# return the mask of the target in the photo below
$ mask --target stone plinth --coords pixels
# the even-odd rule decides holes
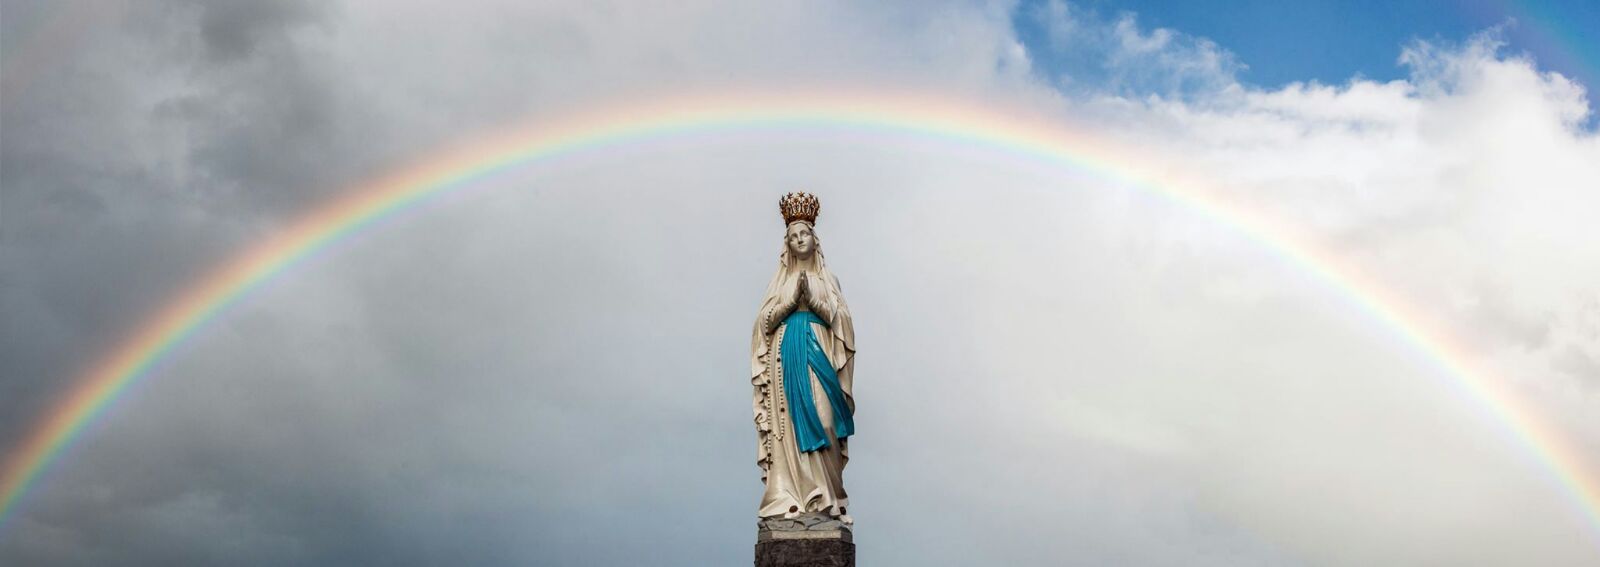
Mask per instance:
[[[851,528],[836,521],[819,524],[786,526],[773,524],[793,522],[768,520],[761,523],[755,548],[755,567],[855,567],[854,547]]]

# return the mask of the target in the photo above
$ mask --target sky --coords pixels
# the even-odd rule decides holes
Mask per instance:
[[[1586,2],[1242,3],[1207,10],[1156,2],[513,2],[316,2],[304,0],[2,1],[0,7],[0,443],[8,461],[96,362],[201,277],[337,197],[490,136],[698,93],[775,92],[946,99],[1032,120],[1138,157],[1096,169],[910,133],[798,127],[668,138],[518,166],[358,231],[243,297],[178,346],[95,417],[0,520],[0,564],[43,565],[695,565],[748,563],[760,490],[746,378],[750,326],[783,241],[778,196],[806,189],[823,201],[816,231],[856,319],[856,433],[845,473],[861,565],[1310,565],[1389,564],[1591,565],[1600,559],[1600,526],[1560,474],[1593,485],[1600,458],[1600,146],[1595,125],[1597,7]],[[1558,470],[1452,371],[1316,269],[1338,264],[1459,345],[1457,359],[1576,456]],[[1297,261],[1277,243],[1105,170],[1168,173],[1205,182],[1207,204],[1261,215],[1316,258]]]
[[[1259,87],[1274,88],[1297,82],[1338,85],[1358,77],[1380,82],[1407,78],[1407,68],[1397,64],[1397,48],[1412,41],[1458,42],[1491,28],[1506,42],[1506,55],[1525,55],[1537,61],[1540,69],[1557,73],[1591,86],[1600,81],[1600,41],[1593,30],[1600,25],[1600,4],[1586,0],[1557,0],[1534,2],[1515,0],[1483,0],[1302,2],[1236,1],[1217,3],[1179,2],[1105,2],[1093,0],[1073,3],[1074,11],[1107,19],[1130,16],[1146,27],[1171,29],[1216,43],[1235,56],[1239,80]],[[1035,45],[1049,35],[1037,19],[1017,18],[1018,38]],[[1056,73],[1074,62],[1071,54],[1037,48],[1035,60]],[[1049,2],[1025,2],[1026,6],[1038,8]]]

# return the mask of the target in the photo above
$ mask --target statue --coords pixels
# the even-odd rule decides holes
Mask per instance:
[[[818,523],[849,527],[848,498],[842,482],[842,472],[848,460],[848,438],[854,433],[852,384],[855,347],[852,319],[836,278],[828,269],[813,227],[821,205],[814,195],[793,192],[780,199],[780,210],[786,223],[785,245],[754,325],[751,351],[754,419],[758,434],[757,463],[762,471],[765,490],[758,511],[765,527],[772,523],[794,524],[799,529],[819,529]]]

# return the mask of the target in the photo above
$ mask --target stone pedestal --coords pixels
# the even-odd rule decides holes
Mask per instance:
[[[827,524],[802,527],[795,529],[774,529],[764,522],[758,529],[758,536],[755,548],[755,567],[855,567],[855,550],[850,528],[835,521]]]

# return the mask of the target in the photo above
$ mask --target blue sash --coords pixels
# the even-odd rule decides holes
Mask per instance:
[[[829,442],[816,411],[809,375],[807,368],[815,372],[833,410],[835,437],[843,439],[853,434],[853,419],[834,367],[824,352],[814,333],[812,323],[828,325],[812,312],[796,310],[784,320],[787,326],[781,346],[780,354],[784,381],[784,391],[797,438],[796,442],[801,452],[812,452],[828,446]]]

